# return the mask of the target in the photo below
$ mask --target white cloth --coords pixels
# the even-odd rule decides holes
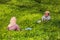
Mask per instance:
[[[47,21],[51,19],[51,17],[49,16],[46,17],[45,14],[42,18],[42,21]]]

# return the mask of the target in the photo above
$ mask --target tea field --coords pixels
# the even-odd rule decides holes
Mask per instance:
[[[60,40],[60,0],[0,0],[0,40]],[[10,18],[13,17],[14,15],[17,19],[17,23],[21,29],[20,31],[9,31],[8,32],[7,27],[10,21]],[[51,11],[50,12],[51,20],[45,23],[46,22],[40,22],[42,23],[38,24],[35,22],[40,19],[41,21],[41,17],[45,14],[43,13],[47,10]],[[27,28],[28,27],[32,28],[32,30],[25,30],[25,28]]]

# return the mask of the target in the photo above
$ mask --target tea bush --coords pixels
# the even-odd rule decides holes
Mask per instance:
[[[59,26],[60,22],[60,2],[59,4],[60,1],[58,0],[10,0],[10,1],[6,0],[9,1],[5,3],[5,2],[2,1],[7,1],[5,0],[1,0],[0,3],[0,40],[60,40],[60,24]],[[8,31],[7,28],[8,25],[11,17],[13,17],[14,15],[17,19],[17,23],[21,29],[21,31]],[[47,10],[48,10],[52,13],[50,13],[51,19],[50,21],[46,23],[42,22],[39,24],[36,23],[36,21],[40,19],[41,21],[41,17],[45,14],[43,13]],[[33,29],[31,30],[26,30],[24,29],[28,27],[31,27]],[[2,2],[2,5],[1,3]]]

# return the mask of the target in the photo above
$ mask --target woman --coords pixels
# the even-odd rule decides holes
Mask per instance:
[[[12,17],[10,21],[10,24],[8,26],[8,30],[19,30],[19,27],[16,23],[16,18],[14,17]]]
[[[42,21],[47,21],[51,19],[50,16],[50,12],[49,11],[45,11],[45,13],[43,17],[42,16]]]

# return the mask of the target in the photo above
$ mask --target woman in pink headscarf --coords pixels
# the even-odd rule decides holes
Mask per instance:
[[[14,17],[12,17],[10,21],[10,24],[8,26],[8,30],[20,30],[18,25],[16,23],[16,18]]]
[[[50,14],[50,12],[49,11],[45,11],[45,13],[43,17],[42,16],[42,21],[47,21],[51,19]]]

